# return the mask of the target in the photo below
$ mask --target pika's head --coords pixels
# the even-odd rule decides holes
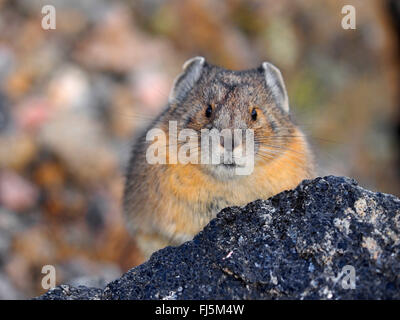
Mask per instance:
[[[220,159],[222,163],[211,162],[203,166],[207,171],[220,178],[230,178],[235,176],[234,169],[243,164],[239,159],[239,154],[246,154],[246,145],[249,141],[249,135],[245,132],[253,132],[254,142],[253,154],[256,165],[259,161],[270,161],[278,156],[284,149],[293,134],[294,127],[290,119],[288,98],[284,82],[280,71],[270,63],[265,62],[255,69],[240,71],[227,70],[207,63],[203,57],[196,57],[187,61],[183,66],[183,73],[179,75],[175,81],[169,97],[169,120],[177,120],[179,129],[192,129],[200,137],[202,132],[209,132],[209,138],[216,132],[224,132],[216,145],[212,143],[208,155]],[[225,133],[231,131],[231,135]]]

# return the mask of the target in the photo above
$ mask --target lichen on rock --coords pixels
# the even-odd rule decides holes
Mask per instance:
[[[67,299],[73,297],[79,299],[276,299],[400,299],[400,231],[399,226],[400,200],[393,196],[369,191],[359,187],[353,179],[330,176],[302,182],[296,189],[283,192],[267,200],[257,200],[243,207],[231,207],[223,210],[192,240],[178,247],[167,247],[153,254],[149,261],[130,270],[120,278],[108,284],[104,290],[68,287],[75,293],[68,295],[55,288],[38,299]]]

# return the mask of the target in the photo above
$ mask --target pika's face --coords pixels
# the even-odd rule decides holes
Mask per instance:
[[[280,76],[276,76],[264,65],[257,69],[242,71],[232,71],[209,65],[203,62],[200,70],[196,70],[194,66],[186,66],[185,71],[195,73],[197,79],[191,87],[186,83],[186,92],[178,92],[171,113],[172,118],[179,119],[180,129],[190,129],[197,133],[200,138],[196,148],[202,168],[209,173],[223,180],[233,178],[237,176],[235,169],[248,165],[249,160],[254,163],[270,161],[283,150],[294,130],[286,109],[287,98],[285,88]],[[174,87],[181,85],[185,79],[178,78]],[[268,77],[265,72],[269,72]]]

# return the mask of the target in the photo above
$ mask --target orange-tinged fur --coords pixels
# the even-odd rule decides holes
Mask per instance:
[[[160,194],[149,195],[149,198],[155,200],[155,211],[160,203],[163,209],[163,216],[156,216],[154,223],[160,225],[171,238],[178,236],[178,238],[189,239],[201,231],[211,218],[200,214],[206,210],[207,203],[212,202],[214,198],[220,197],[225,199],[227,205],[244,205],[257,199],[266,199],[282,191],[294,188],[304,179],[312,177],[311,157],[298,157],[309,154],[307,144],[298,131],[298,136],[288,145],[288,149],[280,156],[274,159],[266,161],[260,158],[256,161],[253,173],[248,176],[241,176],[228,182],[219,180],[203,172],[197,164],[170,164],[160,180]],[[170,244],[164,237],[160,237],[155,234],[150,236],[146,234],[145,241],[149,244],[153,238],[157,245]]]

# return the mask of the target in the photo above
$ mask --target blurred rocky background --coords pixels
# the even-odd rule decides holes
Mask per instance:
[[[295,119],[308,135],[316,153],[321,175],[330,174],[351,176],[370,189],[400,195],[400,155],[399,150],[400,114],[400,7],[396,0],[296,0],[228,1],[198,0],[173,1],[155,0],[109,1],[102,0],[0,0],[0,299],[27,298],[46,292],[41,286],[43,266],[48,264],[56,266],[58,283],[82,284],[97,286],[112,280],[136,264],[136,250],[125,230],[121,208],[124,174],[132,139],[164,106],[173,80],[185,60],[196,55],[203,55],[212,63],[234,69],[253,68],[267,60],[277,65],[285,78]],[[356,7],[357,30],[341,29],[341,9],[347,3]],[[56,30],[42,30],[42,6],[52,4],[56,9]]]

